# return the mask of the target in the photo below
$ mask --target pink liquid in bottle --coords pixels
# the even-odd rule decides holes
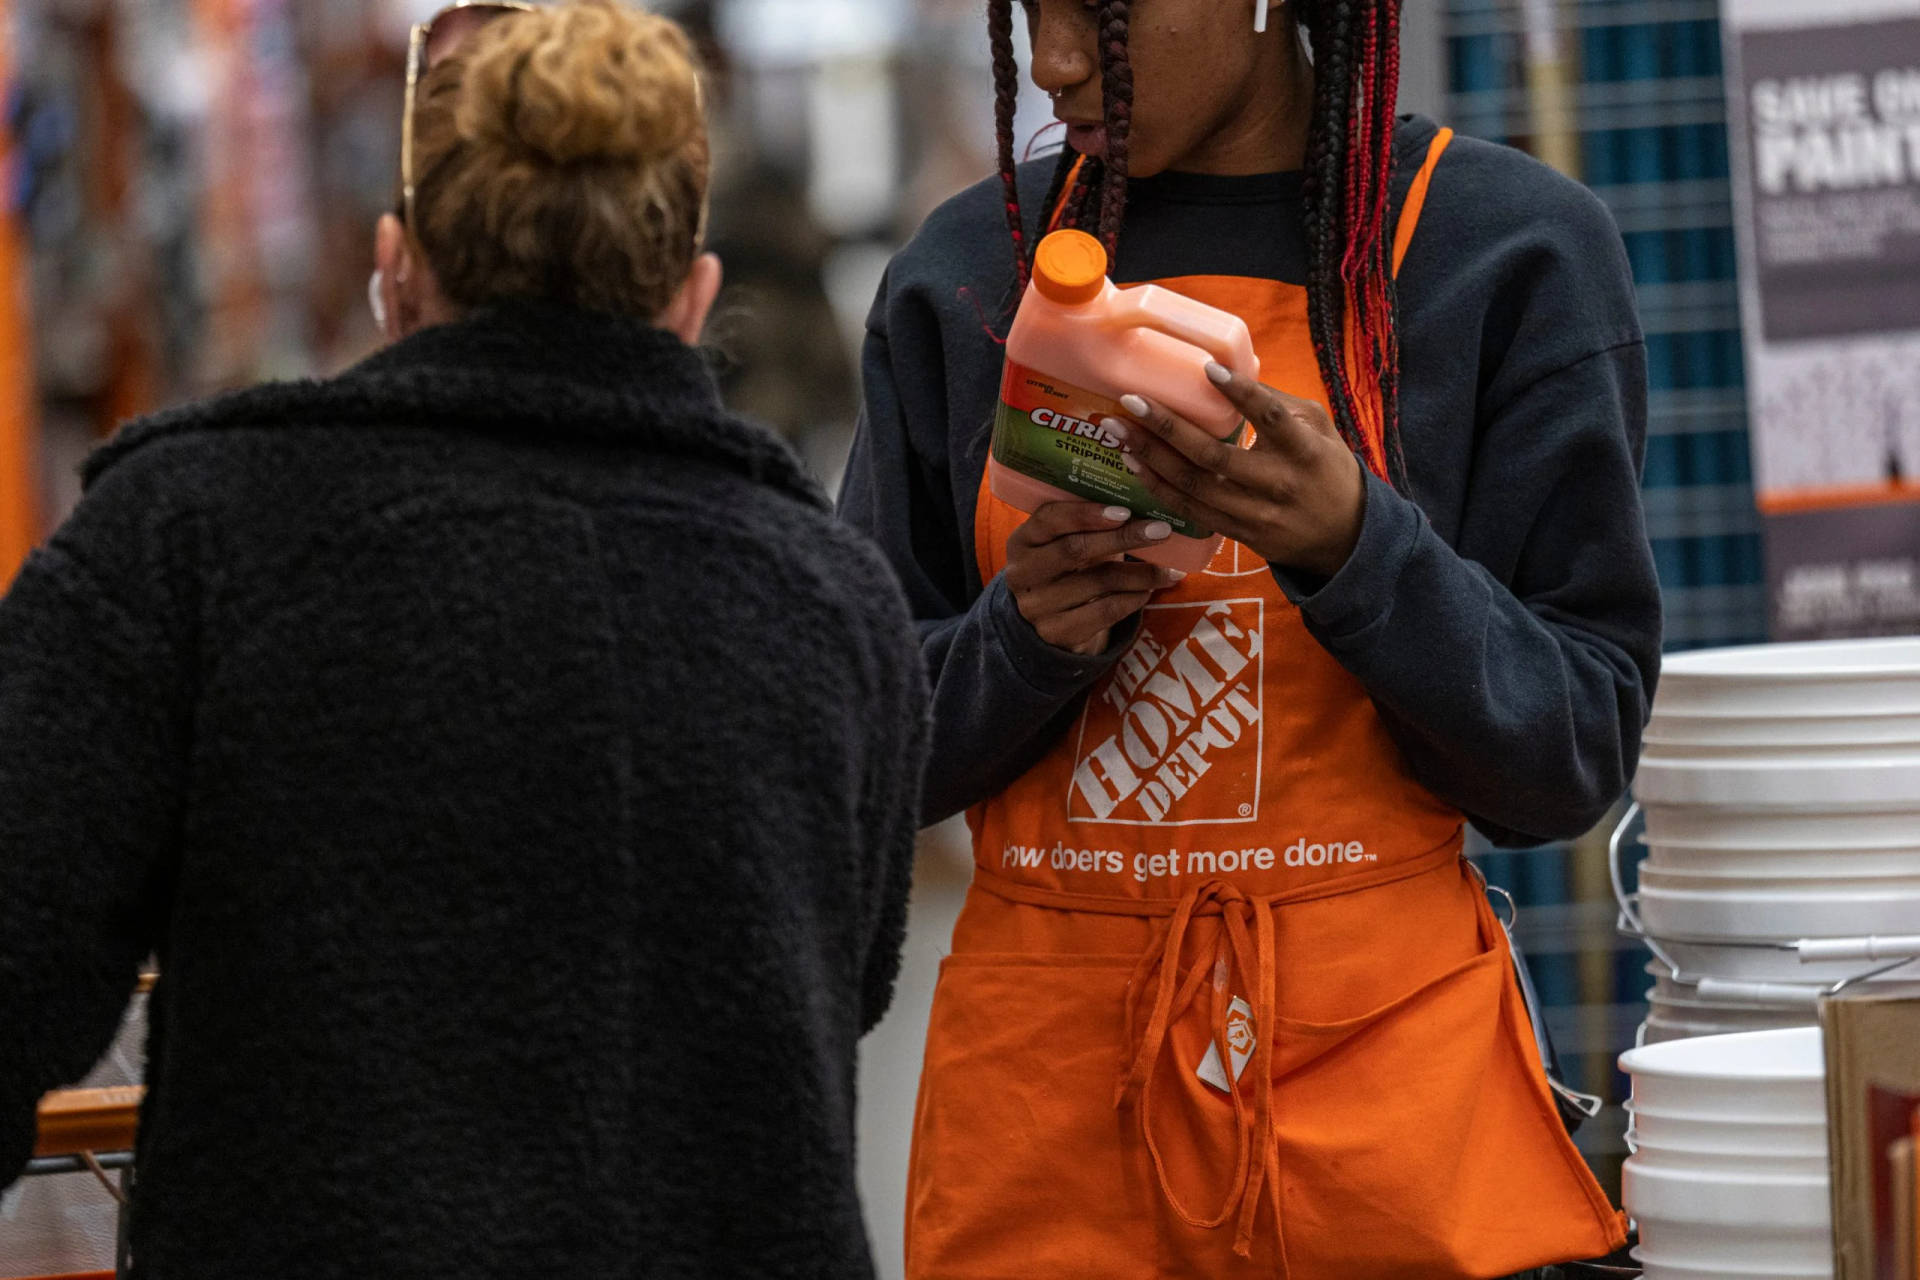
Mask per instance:
[[[1153,285],[1120,290],[1106,278],[1108,259],[1099,241],[1080,231],[1063,229],[1044,238],[1036,255],[1033,277],[1007,341],[1005,366],[987,471],[991,490],[998,499],[1026,512],[1060,500],[1124,506],[1143,518],[1166,520],[1175,532],[1165,543],[1136,549],[1134,557],[1191,573],[1207,568],[1222,538],[1163,509],[1122,463],[1118,439],[1102,421],[1128,417],[1117,401],[1125,394],[1140,394],[1221,439],[1237,438],[1242,416],[1205,375],[1210,360],[1253,379],[1260,373],[1250,334],[1242,319]]]

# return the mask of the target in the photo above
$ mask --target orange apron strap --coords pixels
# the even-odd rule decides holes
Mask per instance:
[[[977,493],[974,517],[974,534],[975,562],[983,585],[990,584],[995,574],[990,551],[995,539],[995,512],[1001,505],[984,478]]]
[[[1455,135],[1452,129],[1442,127],[1430,145],[1425,162],[1411,185],[1399,216],[1393,249],[1392,265],[1396,277],[1411,245],[1439,161]]]
[[[1376,380],[1361,375],[1371,368],[1376,374],[1385,353],[1367,350],[1361,340],[1354,313],[1361,300],[1349,290],[1344,339],[1348,366],[1366,385],[1355,389],[1355,407],[1368,469],[1383,478],[1388,474],[1383,406]],[[1441,128],[1429,146],[1426,158],[1410,187],[1398,217],[1393,244],[1392,272],[1396,278],[1413,239],[1438,163],[1454,136],[1452,130]]]
[[[1190,1226],[1208,1231],[1236,1218],[1234,1254],[1249,1258],[1263,1189],[1272,1208],[1278,1240],[1281,1280],[1291,1275],[1287,1262],[1274,1125],[1273,1041],[1276,1027],[1275,927],[1270,899],[1249,897],[1227,881],[1215,879],[1195,886],[1177,905],[1161,949],[1148,949],[1127,988],[1126,1026],[1138,1036],[1115,1096],[1115,1107],[1133,1105],[1164,1199],[1177,1217]],[[1213,977],[1209,1024],[1212,1042],[1222,1061],[1231,1061],[1226,975],[1237,969],[1243,981],[1253,979],[1254,1075],[1251,1112],[1237,1075],[1227,1082],[1237,1121],[1235,1170],[1225,1197],[1212,1215],[1188,1207],[1179,1194],[1163,1157],[1153,1122],[1154,1075],[1174,1022],[1193,1004],[1206,980]],[[1213,964],[1195,965],[1183,983],[1179,966],[1189,925],[1197,915],[1221,914],[1225,926],[1216,944]],[[1154,1006],[1144,1029],[1139,1029],[1138,997],[1151,983],[1155,988]]]

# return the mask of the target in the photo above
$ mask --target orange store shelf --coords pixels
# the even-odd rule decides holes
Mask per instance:
[[[68,1156],[86,1152],[118,1152],[132,1149],[144,1087],[124,1086],[115,1088],[62,1090],[44,1096],[38,1108],[38,1138],[34,1152],[35,1157]]]

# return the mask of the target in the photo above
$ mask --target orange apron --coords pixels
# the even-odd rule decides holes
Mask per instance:
[[[1626,1231],[1564,1131],[1545,1080],[1502,930],[1462,853],[1463,817],[1411,778],[1363,687],[1315,642],[1259,557],[1228,541],[1210,567],[1149,604],[1132,647],[1092,689],[1078,722],[1026,776],[970,813],[977,869],[935,995],[914,1134],[906,1245],[909,1280],[1384,1279],[1491,1277],[1615,1250]],[[1254,331],[1266,382],[1296,395],[1327,399],[1310,343],[1304,288],[1245,278],[1191,277],[1158,283],[1245,317]],[[984,581],[1003,570],[1006,537],[1026,518],[981,487],[975,540]],[[1408,198],[1395,247],[1399,265],[1448,134],[1440,135]]]

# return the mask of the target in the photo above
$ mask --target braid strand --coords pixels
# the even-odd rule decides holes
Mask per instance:
[[[1020,205],[1015,154],[1014,124],[1019,90],[1019,71],[1014,57],[1012,34],[1012,0],[988,0],[989,39],[994,73],[997,155],[1006,215],[1012,240],[1019,288],[1024,291],[1029,277],[1030,259]]]
[[[1133,76],[1129,54],[1130,0],[1100,0],[1097,12],[1098,35],[1106,137],[1106,152],[1099,208],[1099,235],[1111,262],[1117,262],[1120,233],[1126,206],[1130,130],[1133,101]]]
[[[1316,79],[1305,185],[1310,332],[1338,430],[1349,446],[1398,490],[1408,487],[1399,417],[1399,342],[1390,227],[1394,129],[1399,67],[1399,0],[1295,0],[1297,17],[1305,26],[1314,51]]]

